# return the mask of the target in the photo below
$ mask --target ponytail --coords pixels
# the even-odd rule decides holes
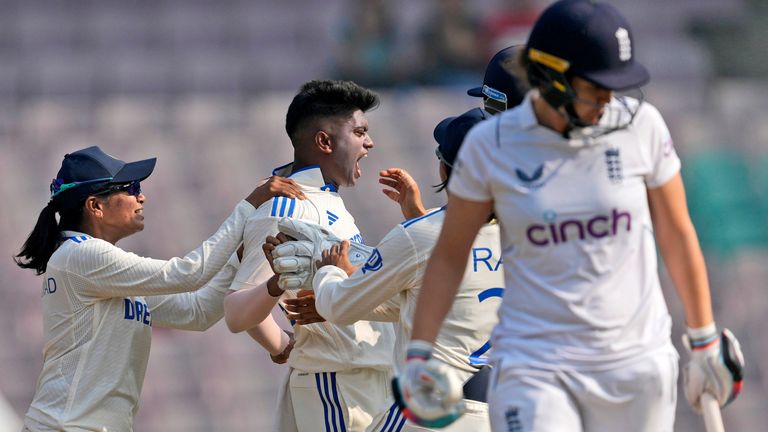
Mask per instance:
[[[61,228],[57,222],[56,217],[56,204],[51,200],[46,207],[41,211],[35,226],[25,242],[19,254],[14,257],[16,264],[22,268],[34,269],[38,275],[43,274],[46,270],[48,262],[51,256],[61,243]],[[77,213],[82,214],[82,208],[78,208]],[[67,215],[68,219],[72,219],[71,215]],[[65,217],[62,214],[62,222]]]

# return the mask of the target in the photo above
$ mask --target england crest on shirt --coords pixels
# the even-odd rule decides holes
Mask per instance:
[[[612,183],[621,183],[623,179],[623,173],[622,164],[620,156],[620,152],[618,148],[612,148],[605,151],[605,159],[606,167],[608,178]]]

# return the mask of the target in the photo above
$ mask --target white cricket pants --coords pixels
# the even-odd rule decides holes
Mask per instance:
[[[677,393],[678,355],[670,345],[670,349],[664,349],[642,358],[626,367],[596,372],[578,372],[571,370],[549,370],[522,368],[503,368],[503,361],[489,391],[489,407],[492,430],[498,432],[673,432]]]
[[[488,414],[488,406],[486,403],[465,399],[467,411],[458,420],[446,427],[441,429],[430,429],[413,424],[404,417],[397,405],[393,403],[388,409],[375,417],[367,432],[409,432],[413,431],[417,432],[430,431],[453,432],[490,432],[490,424]]]
[[[363,432],[370,424],[374,416],[383,410],[393,398],[390,385],[391,372],[360,368],[346,371],[314,373],[291,370],[288,385],[297,432]]]

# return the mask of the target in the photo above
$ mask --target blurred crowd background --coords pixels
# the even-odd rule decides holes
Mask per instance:
[[[374,244],[401,218],[398,208],[379,192],[377,171],[394,165],[409,170],[421,185],[428,205],[442,204],[443,196],[432,193],[429,186],[439,183],[431,129],[443,118],[480,105],[464,91],[481,83],[486,62],[500,48],[525,42],[528,30],[547,0],[216,0],[72,0],[66,1],[0,0],[0,249],[0,389],[11,410],[22,416],[31,400],[42,361],[41,281],[30,271],[21,271],[12,261],[49,197],[48,187],[65,153],[94,144],[125,160],[158,156],[157,170],[143,186],[146,196],[146,230],[120,243],[123,248],[157,259],[183,255],[208,236],[260,179],[293,157],[284,129],[284,116],[291,98],[303,82],[317,78],[351,79],[381,91],[382,106],[368,115],[376,147],[362,163],[364,174],[357,188],[341,191],[367,242]],[[613,0],[633,24],[635,55],[651,70],[652,80],[645,90],[648,100],[659,107],[668,123],[681,156],[691,212],[707,256],[718,324],[730,327],[740,339],[748,362],[744,395],[723,412],[728,430],[760,430],[768,421],[768,336],[762,315],[768,307],[768,80],[768,2],[760,0]],[[287,369],[276,365],[245,335],[233,335],[220,323],[205,334],[156,329],[136,427],[136,431],[263,431],[272,423],[277,387]],[[702,431],[702,424],[680,395],[676,431]],[[680,305],[662,269],[662,278],[675,325],[673,330],[676,344],[683,325]]]

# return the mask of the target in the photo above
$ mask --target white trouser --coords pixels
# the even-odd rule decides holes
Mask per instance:
[[[376,416],[366,432],[417,432],[430,431],[453,432],[490,432],[490,425],[488,415],[488,406],[486,403],[465,399],[467,411],[457,420],[445,428],[439,429],[430,429],[419,426],[407,421],[396,404],[393,404],[385,411]]]
[[[363,432],[370,424],[375,415],[382,411],[393,398],[390,385],[391,372],[371,369],[355,369],[346,371],[314,373],[292,369],[288,381],[289,401],[282,409],[292,409],[292,416],[295,420],[297,432],[342,432]],[[286,412],[280,416],[286,416]]]
[[[625,367],[597,372],[579,372],[571,370],[550,370],[519,368],[504,368],[503,361],[489,392],[489,407],[492,430],[496,432],[672,432],[677,398],[678,356],[671,346],[665,349],[643,357]]]

